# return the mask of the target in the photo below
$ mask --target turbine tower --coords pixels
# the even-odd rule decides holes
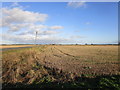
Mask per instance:
[[[37,45],[37,37],[38,31],[36,31],[35,41],[35,45]]]

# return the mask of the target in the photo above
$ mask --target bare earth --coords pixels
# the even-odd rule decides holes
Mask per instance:
[[[40,59],[41,62],[49,67],[55,67],[61,69],[65,71],[74,73],[79,75],[82,74],[99,74],[97,75],[106,74],[118,74],[119,72],[119,65],[120,63],[118,61],[118,46],[48,46],[50,47],[46,47],[45,51],[40,54],[38,58],[40,57],[41,61]]]
[[[50,82],[60,82],[75,81],[76,79],[76,77],[84,77],[94,78],[98,76],[105,76],[120,75],[120,61],[118,61],[118,46],[111,45],[103,46],[81,45],[37,45],[36,47],[11,50],[2,51],[2,79],[3,85],[9,85],[8,83],[12,84],[14,86],[13,84],[19,83],[26,84],[31,84],[34,82],[38,83],[47,82],[45,81],[46,79]],[[95,84],[97,81],[93,83]],[[79,79],[82,80],[84,79]]]

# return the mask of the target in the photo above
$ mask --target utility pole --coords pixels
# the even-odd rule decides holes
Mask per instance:
[[[35,45],[37,45],[37,37],[38,31],[36,31],[35,41]]]

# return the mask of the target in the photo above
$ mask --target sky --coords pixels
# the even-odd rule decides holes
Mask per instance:
[[[3,37],[0,41],[1,44],[31,44],[35,43],[35,39],[36,33],[37,31],[37,38],[36,43],[41,44],[86,44],[84,43],[92,44],[90,43],[97,44],[114,44],[118,43],[118,3],[116,2],[10,2],[5,2],[1,4],[3,5],[0,9],[2,11],[2,15],[0,16],[0,20],[2,20],[2,23],[0,23],[0,28],[3,32],[0,32],[0,37]]]

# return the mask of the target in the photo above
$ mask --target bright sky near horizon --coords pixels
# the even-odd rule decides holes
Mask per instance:
[[[101,44],[105,44],[112,43],[110,44],[118,43],[118,3],[116,2],[76,2],[78,3],[72,2],[21,2],[17,3],[9,2],[4,2],[1,9],[2,11],[2,16],[0,16],[0,19],[2,19],[2,24],[0,24],[1,30],[2,28],[2,33],[0,33],[1,38],[2,36],[1,44],[27,44],[34,43],[35,41],[35,32],[38,31],[37,43],[48,44],[53,44],[51,43],[60,44],[82,44],[87,43],[91,44],[92,43]]]

